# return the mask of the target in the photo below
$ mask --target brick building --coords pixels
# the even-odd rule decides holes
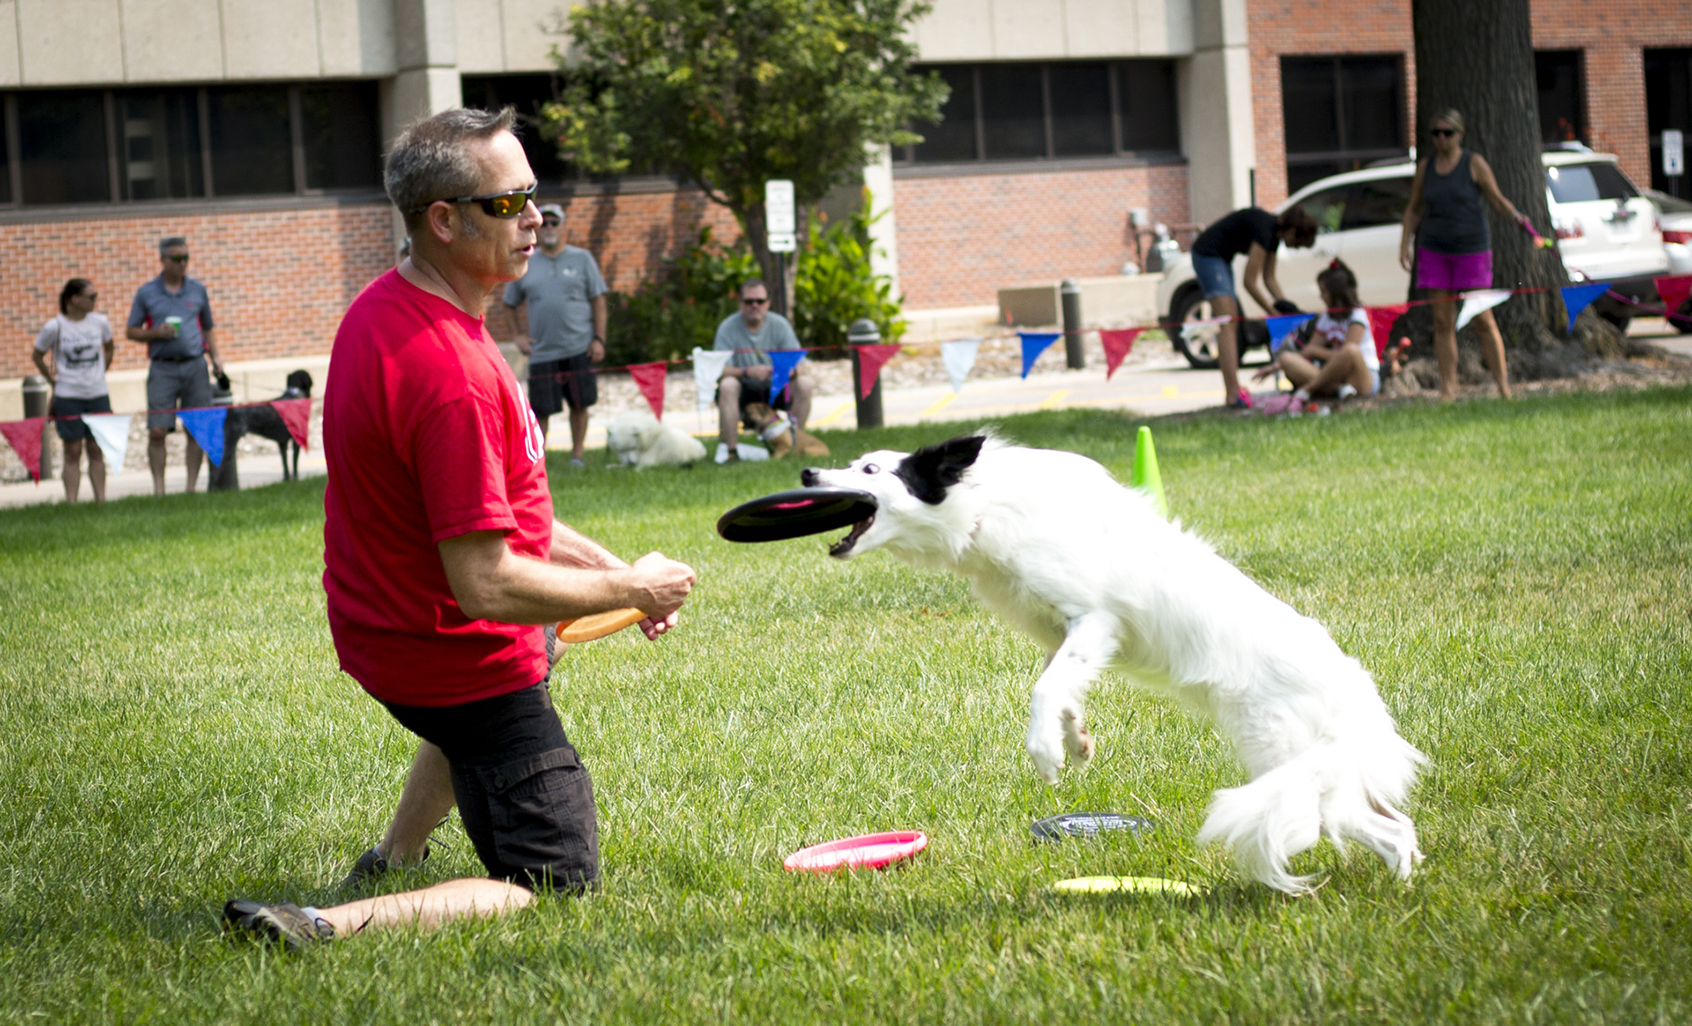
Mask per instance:
[[[322,356],[349,298],[393,261],[400,229],[379,188],[380,151],[402,124],[440,108],[512,102],[527,113],[553,94],[559,0],[0,0],[0,327],[15,343],[0,348],[0,401],[30,369],[27,341],[54,311],[58,287],[74,274],[95,280],[105,312],[121,323],[134,288],[156,272],[155,241],[166,234],[190,238],[194,275],[209,284],[229,362]],[[953,86],[944,121],[919,145],[884,154],[866,168],[866,182],[887,214],[877,224],[882,263],[914,309],[989,304],[1002,284],[1116,274],[1135,254],[1128,212],[1141,208],[1151,222],[1201,223],[1253,200],[1269,206],[1320,175],[1407,151],[1415,83],[1409,0],[938,0],[915,31],[922,60]],[[1692,25],[1683,4],[1656,0],[1535,0],[1532,13],[1543,135],[1617,153],[1635,181],[1670,186],[1654,169],[1663,128],[1692,132]],[[530,152],[546,196],[569,205],[572,241],[595,252],[614,288],[629,289],[709,223],[722,239],[736,232],[727,212],[664,177],[587,182],[531,137]],[[118,369],[143,367],[143,348],[120,341]]]

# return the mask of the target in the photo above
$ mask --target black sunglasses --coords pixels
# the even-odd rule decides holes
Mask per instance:
[[[190,258],[190,256],[186,254],[174,255],[166,257],[167,260],[179,264],[184,264],[188,262]]]
[[[765,305],[770,301],[766,298],[743,298],[740,302],[744,305],[756,306],[761,305]]]
[[[1430,134],[1436,137],[1448,137],[1458,135],[1457,130],[1448,128],[1435,128],[1430,130]]]
[[[487,195],[459,197],[434,201],[414,209],[412,213],[424,211],[435,202],[462,203],[477,203],[488,215],[503,219],[510,219],[519,216],[534,197],[538,189],[538,183],[525,189]]]

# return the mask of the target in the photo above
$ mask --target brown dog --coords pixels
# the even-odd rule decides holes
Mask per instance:
[[[774,410],[767,403],[748,403],[743,411],[744,418],[760,435],[769,448],[771,459],[780,459],[795,451],[806,457],[826,457],[830,452],[826,444],[804,430],[796,428],[787,416]]]

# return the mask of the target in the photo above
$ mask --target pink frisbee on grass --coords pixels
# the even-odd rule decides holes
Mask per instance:
[[[792,872],[829,873],[837,870],[865,868],[880,869],[912,857],[928,845],[928,837],[920,831],[892,831],[845,838],[804,848],[791,854],[783,863],[785,869]]]

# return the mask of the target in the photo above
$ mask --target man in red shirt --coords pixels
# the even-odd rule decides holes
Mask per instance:
[[[528,904],[536,887],[581,890],[598,876],[597,829],[591,782],[550,703],[547,624],[629,606],[647,612],[642,628],[653,639],[671,627],[695,580],[691,568],[652,552],[630,566],[554,518],[539,426],[482,321],[483,299],[494,285],[522,277],[541,218],[532,200],[536,184],[506,109],[500,112],[452,110],[415,124],[397,139],[384,170],[388,194],[404,214],[412,243],[410,258],[366,288],[347,311],[334,343],[324,404],[324,441],[329,470],[324,537],[328,619],[342,668],[422,742],[394,827],[437,820],[455,803],[489,878],[463,879],[322,909],[235,899],[225,906],[225,926],[297,947],[370,928],[492,914]]]

